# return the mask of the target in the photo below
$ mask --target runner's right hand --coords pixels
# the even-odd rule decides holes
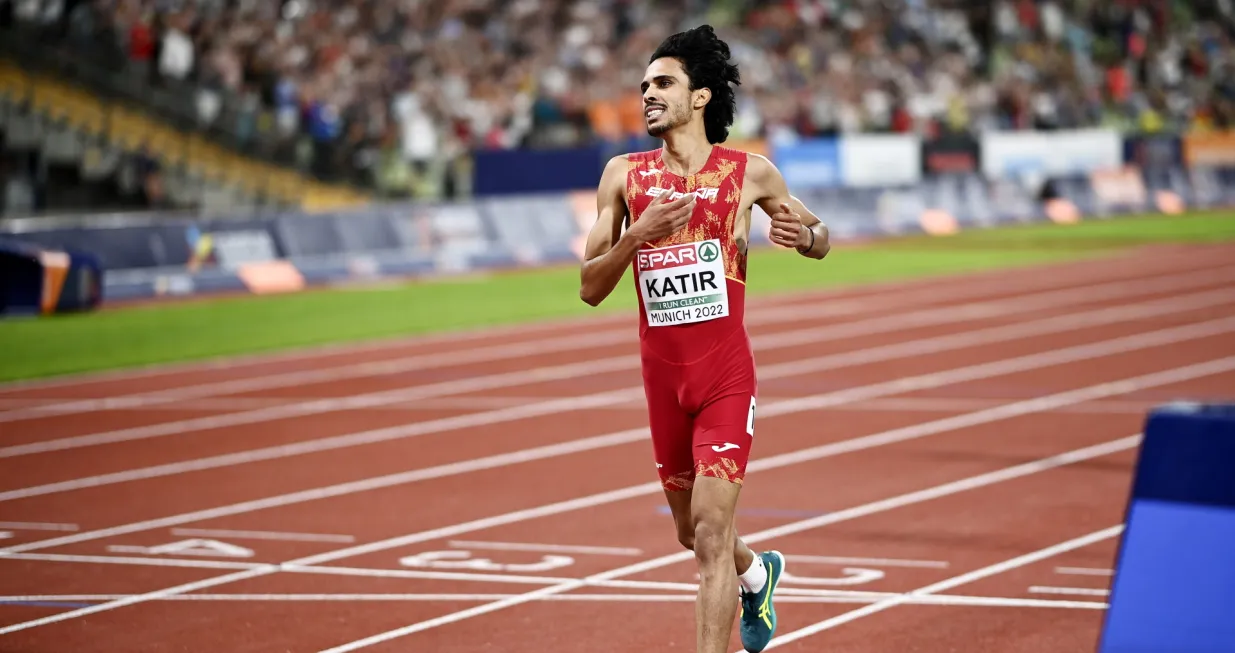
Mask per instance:
[[[631,235],[636,237],[642,242],[653,242],[674,233],[688,224],[693,213],[696,197],[694,193],[689,193],[675,200],[669,200],[671,193],[666,193],[652,202],[630,228]]]

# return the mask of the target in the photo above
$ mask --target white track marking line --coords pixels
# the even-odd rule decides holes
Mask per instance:
[[[439,580],[501,584],[553,585],[579,580],[572,577],[561,577],[471,573],[465,572],[429,572],[372,568],[295,566],[297,565],[278,565],[278,570],[283,573],[428,580]],[[266,569],[276,566],[268,563],[250,563],[155,557],[75,555],[68,554],[14,554],[11,559],[54,562],[218,569]],[[850,597],[873,600],[898,595],[893,592],[855,590],[799,588],[786,586],[778,589],[778,596],[811,597],[822,599],[832,599]],[[644,590],[698,592],[698,585],[694,583],[651,581],[610,580],[587,583],[589,587],[602,587]],[[993,597],[959,597],[954,594],[938,597],[927,597],[921,602],[942,604],[955,601],[969,605],[998,605],[1007,600]],[[61,595],[49,598],[27,597],[13,600],[91,600]],[[1043,603],[1048,607],[1066,602],[1013,599],[1024,604]],[[134,595],[96,595],[97,600],[116,600]],[[166,597],[160,600],[177,600],[183,598],[179,595]],[[803,559],[812,557],[790,555],[790,559]],[[197,595],[186,595],[182,600],[190,600]]]
[[[992,406],[1013,398],[1005,396],[1001,398],[904,397],[886,398],[854,403],[843,408],[850,411],[911,412],[962,412],[976,410]],[[1143,414],[1156,403],[1152,401],[1099,401],[1082,405],[1063,408],[1058,412],[1088,414]]]
[[[1055,570],[1057,574],[1068,575],[1100,576],[1109,577],[1114,575],[1114,571],[1110,569],[1100,568],[1057,567]]]
[[[1031,593],[1040,594],[1071,595],[1086,596],[1109,596],[1109,590],[1104,589],[1064,587],[1046,586],[1032,586],[1027,590]]]
[[[279,570],[299,574],[408,579],[491,583],[544,585],[561,581],[564,577],[559,578],[535,575],[469,572],[431,571],[412,569],[390,569],[359,567],[321,566],[309,566],[298,564],[293,561],[281,565]]]
[[[456,572],[328,566],[303,566],[292,564],[245,562],[167,557],[30,553],[19,553],[2,556],[0,560],[8,559],[47,562],[214,569],[255,570],[266,570],[300,574],[366,577],[393,579],[442,580],[454,581],[544,585],[567,581],[568,577],[533,576],[512,574],[484,574],[476,572]],[[655,584],[648,583],[640,586],[646,589]]]
[[[397,440],[536,417],[590,409],[594,407],[631,400],[638,397],[634,389],[623,389],[584,396],[550,401],[507,409],[469,414],[293,443],[111,473],[0,492],[0,502],[133,481],[177,475],[189,472],[228,467],[260,461],[272,460]],[[565,443],[557,446],[568,448],[578,445]]]
[[[190,594],[165,597],[160,601],[207,602],[485,602],[512,598],[518,595],[504,594],[426,593],[418,594],[354,594],[331,593],[327,594]],[[1067,609],[1106,609],[1107,603],[975,596],[949,595],[940,597],[932,596],[909,599],[908,603],[927,605],[943,605]],[[646,603],[669,602],[696,602],[696,594],[588,594],[578,593],[545,597],[542,601],[573,602],[635,602]],[[91,602],[120,600],[134,595],[116,594],[85,594],[81,595],[54,595],[0,596],[0,603],[49,602]],[[808,596],[782,595],[778,594],[777,602],[792,603],[822,603],[869,604],[879,601],[881,597],[869,596]]]
[[[298,396],[262,397],[221,396],[170,400],[166,402],[140,407],[141,411],[161,411],[166,412],[191,411],[238,412],[325,400],[331,397]],[[452,409],[473,410],[479,407],[506,407],[561,397],[539,396],[506,396],[474,396],[466,397],[446,396],[421,399],[410,399],[406,402],[383,405],[361,405],[348,406],[348,410],[448,410]],[[100,410],[122,409],[101,407]]]
[[[59,531],[63,531],[74,532],[79,530],[78,524],[60,523],[28,522],[0,522],[0,528],[11,530]]]
[[[588,375],[638,368],[638,357],[618,356],[584,362],[481,376],[352,396],[284,404],[224,415],[216,415],[88,434],[0,448],[0,458],[174,435],[200,430],[250,424],[335,411],[374,408],[415,400],[522,385],[532,380],[564,380]],[[912,312],[889,319],[886,315],[871,319],[753,337],[752,345],[758,350],[896,331],[931,324],[952,323],[978,317],[988,317],[1057,306],[1092,300],[1135,296],[1182,287],[1177,283],[1166,283],[1169,278],[1138,285],[1119,284],[1106,289],[1099,297],[1094,295],[1095,288],[1089,286],[1084,294],[1073,290],[1049,292],[1024,298]],[[600,336],[593,334],[575,339],[592,347]],[[1211,285],[1216,280],[1207,275],[1187,274],[1185,278],[1197,278]],[[285,380],[301,383],[310,378],[298,372]],[[1210,296],[1202,292],[1187,297]],[[763,369],[760,376],[765,376],[771,371]]]
[[[901,495],[746,535],[743,539],[751,544],[928,501],[1131,449],[1139,444],[1141,436],[1135,435]],[[608,581],[693,559],[693,552],[683,551],[578,579],[574,579],[513,597],[390,631],[332,649],[328,653],[339,653],[394,639],[402,636],[585,587],[598,582]],[[152,601],[276,573],[283,567],[302,567],[333,559],[357,555],[372,544],[331,553],[303,558],[279,565],[270,565],[197,581],[6,626],[0,628],[1,635],[145,602]],[[382,548],[402,545],[406,537],[384,541]]]
[[[60,398],[32,398],[28,399],[20,398],[0,398],[0,409],[7,410],[35,407],[50,404],[74,401],[79,401],[74,399]]]
[[[1078,462],[1132,449],[1140,443],[1140,435],[1125,438],[1057,455],[878,501],[742,536],[745,542],[753,544],[915,504],[1035,474]],[[523,604],[547,596],[564,593],[586,586],[588,580],[607,580],[644,572],[693,559],[693,552],[685,551],[592,575],[580,580],[535,590],[520,596],[452,613],[381,633],[332,648],[320,653],[342,653],[397,639],[401,637]],[[887,599],[873,605],[892,601]]]
[[[48,562],[128,565],[216,569],[255,569],[278,566],[265,563],[235,562],[219,560],[187,559],[167,557],[99,555],[32,553],[19,553],[0,556],[0,561],[9,559]]]
[[[947,568],[950,564],[945,561],[930,561],[876,558],[799,555],[786,554],[785,557],[789,560],[807,563],[846,565],[844,564],[861,565],[867,565],[884,567],[925,568],[940,569]]]
[[[931,595],[1028,565],[1117,536],[1123,529],[1123,525],[1117,525],[1027,554],[960,575],[917,589],[902,596],[892,597],[812,625],[774,638],[764,650],[770,650],[809,636],[906,603],[908,599]]]
[[[9,446],[0,448],[0,458],[5,458],[176,435],[197,431],[255,424],[346,410],[372,409],[444,395],[483,391],[516,386],[528,383],[561,380],[630,369],[632,364],[628,357],[622,356],[568,364],[466,378],[367,394],[313,400],[299,403],[287,403],[239,412],[193,418]],[[462,419],[484,413],[471,413],[450,419]],[[517,410],[523,407],[517,406],[506,410]]]
[[[0,502],[88,488],[327,451],[551,414],[556,414],[627,401],[644,395],[641,386],[566,399],[397,426],[94,476],[0,492]],[[1160,345],[1235,330],[1235,318],[1220,319],[968,367],[839,391],[818,397],[797,398],[763,408],[764,417],[856,401],[1030,369],[1123,351],[1124,347],[1142,348],[1165,338]],[[1235,291],[1211,291],[1187,298],[1112,308],[1018,324],[865,349],[764,367],[760,377],[766,380],[927,353],[932,353],[1058,331],[1062,328],[1078,328],[1179,311],[1182,306],[1211,306],[1193,303],[1218,294],[1235,298]],[[604,442],[633,433],[645,434],[646,427],[598,437]],[[596,439],[584,439],[551,447],[576,447]]]
[[[625,343],[633,339],[629,328],[580,336],[551,338],[541,341],[478,348],[462,352],[426,354],[392,360],[218,382],[155,392],[53,405],[0,413],[0,422],[105,409],[132,408],[187,398],[265,389],[362,376],[371,376],[482,362]],[[939,308],[933,308],[839,324],[755,337],[751,340],[756,349],[794,346],[827,338],[853,337],[987,317],[992,317],[1094,300],[1104,300],[1180,289],[1235,278],[1235,272],[1210,270],[1203,273],[1190,272],[1135,284],[1117,282]],[[151,433],[140,437],[155,437],[189,429],[214,428],[194,425],[221,421],[228,426],[245,415],[217,416],[123,430],[118,432]],[[246,419],[264,421],[291,411],[293,416],[297,407],[310,413],[347,409],[348,397],[258,410]],[[836,311],[833,305],[825,304],[815,308],[789,307],[781,317],[764,313],[751,314],[747,324],[808,319],[817,311]],[[389,393],[358,395],[356,399]],[[463,387],[465,379],[453,383],[457,387]]]
[[[214,529],[178,528],[172,530],[172,534],[180,536],[272,540],[339,543],[351,543],[355,541],[355,537],[350,535],[332,534],[320,534],[285,532]]]
[[[1037,267],[1038,274],[1024,274],[1023,269],[965,273],[927,279],[863,284],[860,299],[852,288],[833,288],[796,291],[751,299],[749,304],[754,313],[787,305],[800,307],[807,298],[830,298],[828,302],[808,302],[813,305],[857,305],[851,312],[875,311],[915,303],[925,296],[935,301],[952,301],[995,295],[1005,295],[1066,286],[1077,277],[1067,270],[1086,269],[1088,278],[1117,282],[1135,283],[1144,279],[1190,271],[1221,270],[1225,260],[1209,261],[1208,257],[1181,257],[1164,260],[1137,261],[1137,273],[1130,277],[1116,259],[1089,261]],[[526,324],[456,330],[439,334],[368,339],[362,342],[349,342],[300,347],[289,351],[249,353],[176,363],[162,363],[123,369],[67,375],[46,379],[23,380],[0,383],[0,392],[84,385],[112,381],[121,381],[188,372],[229,371],[257,365],[294,361],[307,361],[335,355],[376,351],[393,348],[499,339],[505,336],[529,334],[552,338],[575,327],[595,328],[606,325],[633,323],[628,313],[550,319]],[[920,292],[929,286],[930,293]]]
[[[643,555],[643,550],[636,548],[610,547],[531,543],[500,542],[484,541],[463,541],[455,540],[448,543],[452,548],[490,550],[564,553],[571,553],[605,555],[632,556]]]
[[[358,411],[373,410],[430,411],[449,410],[474,411],[481,409],[509,408],[548,400],[569,400],[571,395],[544,395],[445,396],[411,400],[387,405],[360,405],[348,406],[348,410]],[[913,397],[878,399],[856,403],[843,408],[850,411],[945,412],[958,412],[975,410],[1019,397],[1004,395],[991,398],[963,397]],[[200,411],[235,412],[321,400],[313,397],[257,398],[225,397],[178,400],[170,403],[143,407],[148,411]],[[1099,402],[1070,408],[1062,411],[1091,414],[1140,414],[1153,405],[1154,401],[1111,401]],[[647,408],[640,398],[627,402],[598,407],[594,410],[643,411]],[[771,403],[793,397],[769,395],[761,397],[762,401]]]
[[[0,554],[35,550],[285,506],[361,492],[460,473],[481,470],[643,440],[647,433],[646,427],[562,445],[556,445],[378,477],[280,495],[40,541],[0,548]],[[1235,370],[1235,357],[1231,357],[1083,388],[860,437],[752,461],[747,468],[751,473],[909,440],[1065,406]],[[491,527],[604,504],[662,491],[657,481],[616,490],[414,534],[346,550],[360,553],[433,539],[447,538]],[[1051,353],[1026,357],[1022,370],[1067,361],[1068,350],[1056,350]],[[991,364],[975,366],[984,372],[976,374],[973,367],[929,377],[953,381],[985,379]],[[821,395],[815,402],[788,406],[784,414],[843,402],[853,392],[845,391],[840,395]],[[904,390],[926,387],[919,382]],[[892,383],[897,388],[911,378]],[[1134,341],[1121,339],[1126,346]]]
[[[291,564],[236,562],[169,557],[21,553],[9,555],[7,559],[46,562],[161,567],[248,570],[272,570],[276,567],[279,572],[295,574],[399,579],[432,580],[513,585],[551,585],[578,580],[578,577],[513,574],[498,574],[458,571],[458,572],[335,566],[310,566]],[[610,580],[588,583],[594,587],[672,591],[697,591],[699,585],[685,582]],[[777,591],[781,594],[794,594],[808,596],[857,595],[884,596],[890,593],[822,588],[799,588],[786,586]]]

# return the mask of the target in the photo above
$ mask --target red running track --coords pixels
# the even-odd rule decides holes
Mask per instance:
[[[693,650],[693,558],[677,545],[651,463],[638,387],[633,320],[625,316],[25,384],[0,386],[0,651],[397,651]],[[960,646],[999,651],[1091,651],[1096,641],[1141,420],[1152,405],[1175,398],[1222,398],[1235,383],[1235,294],[1230,293],[1232,247],[1208,247],[1040,268],[1029,274],[1005,272],[763,300],[751,312],[761,371],[760,432],[739,515],[740,530],[758,551],[775,547],[789,556],[775,649],[787,651],[948,651]]]

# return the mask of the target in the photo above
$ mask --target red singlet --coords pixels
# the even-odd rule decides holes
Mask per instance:
[[[625,193],[633,225],[651,203],[664,194],[695,193],[697,202],[689,224],[675,234],[641,248],[632,264],[640,307],[640,331],[642,366],[655,457],[662,485],[669,490],[689,489],[699,474],[742,483],[752,443],[756,390],[754,358],[744,320],[746,261],[733,234],[739,215],[747,155],[741,151],[716,145],[703,168],[685,178],[666,172],[658,150],[630,154]]]

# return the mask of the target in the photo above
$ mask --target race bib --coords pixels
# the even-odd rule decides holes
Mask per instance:
[[[702,322],[727,316],[729,312],[727,289],[719,239],[712,239],[693,243],[639,251],[637,255],[638,281],[649,326],[663,326]]]

